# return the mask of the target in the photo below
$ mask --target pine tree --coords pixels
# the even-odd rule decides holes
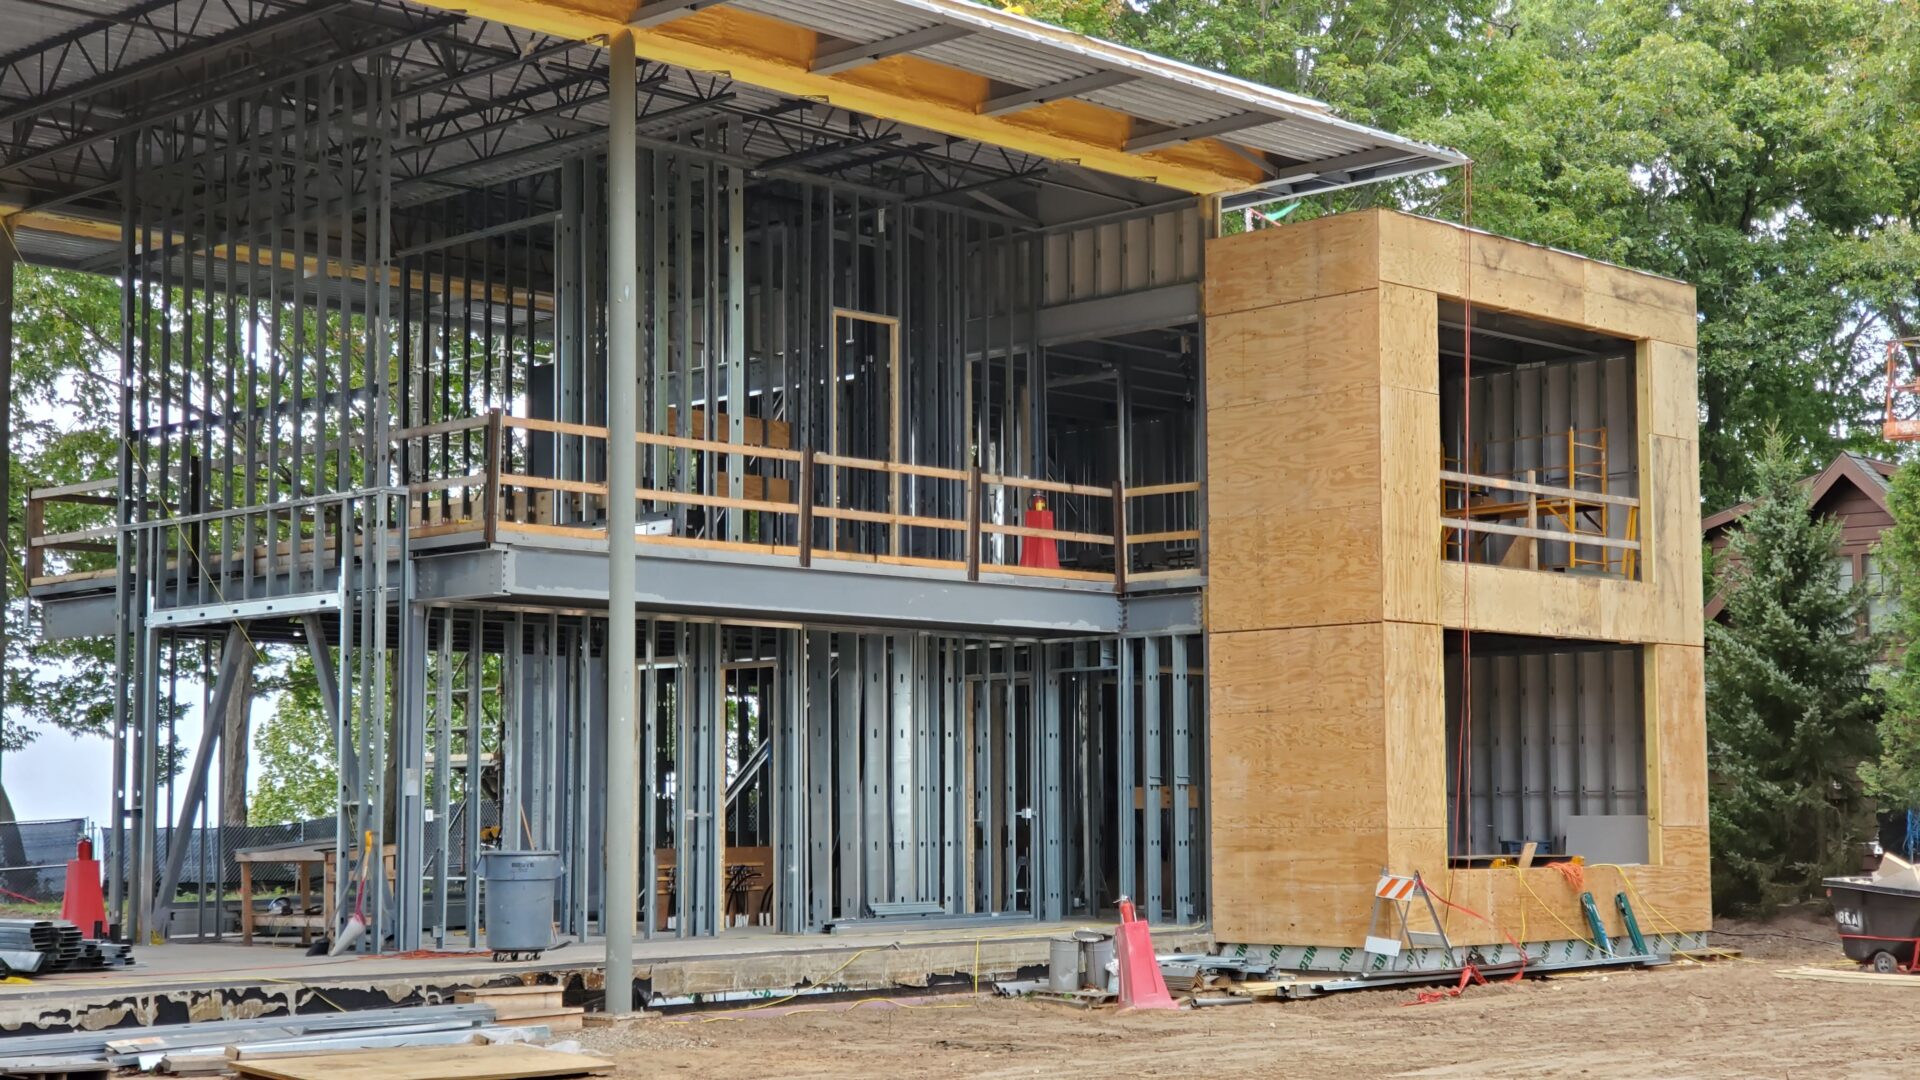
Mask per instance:
[[[1875,753],[1880,702],[1871,677],[1879,647],[1860,633],[1866,602],[1864,589],[1841,585],[1838,563],[1839,523],[1814,518],[1800,470],[1778,431],[1770,433],[1755,464],[1758,492],[1752,509],[1731,532],[1728,565],[1719,582],[1729,622],[1707,627],[1706,688],[1713,788],[1711,806],[1714,894],[1722,908],[1764,910],[1816,895],[1822,877],[1842,869],[1866,808],[1858,770]]]
[[[1895,662],[1881,673],[1879,684],[1884,694],[1884,710],[1879,723],[1880,750],[1877,759],[1862,766],[1861,772],[1867,791],[1888,808],[1920,808],[1920,648],[1915,647],[1920,641],[1920,470],[1910,466],[1896,473],[1887,501],[1895,523],[1881,535],[1876,553],[1891,600],[1890,643],[1899,649]]]

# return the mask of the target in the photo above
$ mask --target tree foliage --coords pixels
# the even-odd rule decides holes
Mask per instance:
[[[1822,877],[1843,867],[1865,807],[1856,769],[1874,752],[1879,699],[1870,679],[1878,644],[1860,633],[1867,598],[1861,586],[1842,586],[1838,564],[1839,524],[1812,516],[1802,469],[1779,434],[1770,434],[1755,465],[1757,494],[1753,507],[1731,530],[1727,568],[1718,581],[1729,623],[1707,625],[1706,686],[1712,783],[1710,817],[1715,901],[1723,907],[1765,909],[1814,895]]]
[[[276,681],[280,691],[271,717],[255,730],[254,745],[258,763],[257,778],[248,808],[248,822],[253,825],[293,823],[334,814],[338,781],[332,725],[327,718],[311,658],[303,651],[287,665],[285,676]]]
[[[1912,332],[1920,270],[1914,218],[1920,202],[1920,21],[1914,4],[1861,0],[1379,0],[1039,0],[1022,6],[1036,16],[1322,99],[1344,116],[1463,150],[1472,157],[1473,223],[1502,234],[1685,279],[1699,292],[1702,488],[1708,505],[1728,505],[1754,485],[1752,467],[1765,431],[1776,426],[1795,450],[1823,460],[1842,447],[1878,448],[1879,341],[1889,332]],[[1465,207],[1466,175],[1457,172],[1315,201],[1328,210],[1381,199],[1423,213],[1458,217]]]
[[[0,728],[0,749],[19,749],[40,729],[51,728],[81,734],[104,734],[110,730],[113,712],[113,644],[108,638],[45,642],[33,631],[24,590],[24,495],[31,489],[112,477],[118,453],[117,427],[120,302],[118,283],[110,278],[23,266],[16,269],[13,389],[11,400],[13,439],[10,478],[14,510],[9,514],[5,558],[9,580],[6,709]],[[46,528],[53,533],[91,527],[104,522],[81,506],[49,506]]]
[[[1888,499],[1894,525],[1881,534],[1876,552],[1889,594],[1896,602],[1889,605],[1892,639],[1904,645],[1878,680],[1884,693],[1884,709],[1879,725],[1880,754],[1860,770],[1868,792],[1892,808],[1920,808],[1920,645],[1920,560],[1920,469],[1909,467],[1894,475]]]

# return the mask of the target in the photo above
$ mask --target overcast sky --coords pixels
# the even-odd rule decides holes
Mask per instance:
[[[6,754],[0,761],[0,777],[19,821],[75,817],[88,818],[98,827],[111,825],[113,755],[111,738],[71,735],[56,729],[41,729],[38,738],[23,750]],[[177,730],[189,763],[200,739],[199,690],[183,681],[179,696],[193,704]],[[273,696],[257,697],[252,709],[255,729],[272,714]],[[257,783],[258,769],[257,754],[249,747],[255,763],[249,771],[250,788]],[[176,779],[176,797],[184,796],[185,776]],[[217,778],[212,784],[214,797],[218,799]]]

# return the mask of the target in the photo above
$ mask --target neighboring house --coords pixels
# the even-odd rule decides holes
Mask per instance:
[[[1814,514],[1839,521],[1841,525],[1840,563],[1842,583],[1864,582],[1869,591],[1868,629],[1881,629],[1890,610],[1875,549],[1882,533],[1894,523],[1887,504],[1891,479],[1897,467],[1895,463],[1844,451],[1820,472],[1806,479]],[[1704,541],[1717,554],[1725,550],[1730,541],[1732,528],[1754,505],[1749,500],[1706,517],[1702,522]],[[1722,619],[1725,599],[1716,594],[1709,599],[1703,615],[1710,620]]]

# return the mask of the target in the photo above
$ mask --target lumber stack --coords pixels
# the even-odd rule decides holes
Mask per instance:
[[[485,1004],[493,1009],[496,1022],[507,1024],[538,1024],[556,1032],[581,1030],[583,1023],[584,1008],[564,1006],[562,989],[551,985],[511,985],[513,986],[476,988],[456,992],[455,1001],[461,1004]]]

